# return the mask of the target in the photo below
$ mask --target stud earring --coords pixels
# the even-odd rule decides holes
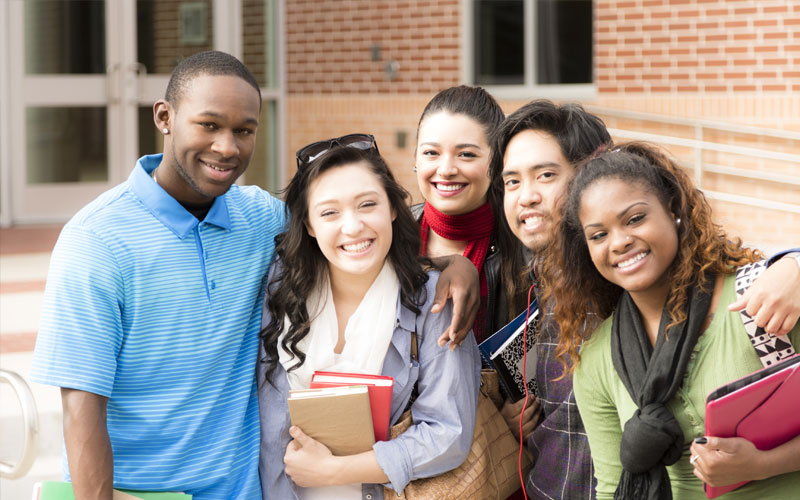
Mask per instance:
[[[680,226],[681,222],[681,219],[680,218],[676,218],[676,225],[679,226]]]
[[[169,133],[169,129],[165,127],[165,128],[162,129],[162,131],[164,135],[168,135]]]
[[[412,170],[415,174],[417,171],[417,166],[415,165]]]

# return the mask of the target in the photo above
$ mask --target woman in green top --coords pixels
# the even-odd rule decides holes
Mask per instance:
[[[651,146],[642,143],[624,146],[594,158],[573,179],[553,251],[543,273],[551,277],[546,292],[555,303],[555,318],[561,328],[560,354],[579,362],[574,375],[575,396],[587,433],[595,468],[598,498],[636,499],[705,498],[703,480],[718,486],[746,480],[757,480],[730,493],[726,498],[790,498],[800,491],[800,436],[770,451],[759,451],[746,439],[707,437],[705,444],[691,444],[694,437],[703,442],[706,395],[715,388],[761,368],[760,360],[749,340],[738,312],[729,311],[728,306],[736,301],[733,274],[737,267],[759,260],[760,253],[731,240],[711,218],[711,210],[704,197],[672,159]],[[800,328],[796,327],[788,334],[793,344],[800,348]]]

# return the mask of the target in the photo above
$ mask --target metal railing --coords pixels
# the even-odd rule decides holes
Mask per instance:
[[[24,440],[21,457],[16,464],[0,461],[0,477],[8,479],[17,479],[27,474],[35,459],[39,436],[39,420],[36,405],[31,390],[23,378],[14,372],[0,369],[0,383],[8,383],[14,390],[19,400],[22,411],[24,430]]]
[[[687,167],[693,170],[695,184],[702,189],[707,198],[762,208],[800,214],[800,188],[796,198],[797,202],[784,202],[743,195],[736,193],[711,190],[704,187],[704,173],[718,174],[788,185],[790,190],[800,186],[800,132],[780,130],[699,119],[676,118],[655,114],[591,106],[584,106],[587,110],[603,118],[607,117],[625,120],[634,120],[656,124],[680,127],[694,138],[637,131],[609,127],[610,134],[617,139],[640,140],[658,143],[663,145],[685,147],[691,149],[693,153]],[[722,165],[704,161],[705,152],[713,152],[787,163],[796,167],[798,175],[790,175],[767,171],[747,169]],[[748,136],[753,138],[752,142],[760,142],[764,139],[782,141],[790,145],[790,152],[775,151],[762,148],[729,144],[705,140],[708,131]]]

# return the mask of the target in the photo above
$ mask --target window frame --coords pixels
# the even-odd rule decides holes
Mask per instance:
[[[582,84],[536,84],[536,50],[533,50],[536,37],[536,17],[535,0],[522,0],[524,16],[524,83],[517,85],[481,85],[495,97],[501,99],[530,99],[539,97],[554,99],[583,100],[589,100],[597,98],[597,87],[595,81],[594,59],[592,70],[592,83]],[[461,50],[462,54],[461,77],[462,81],[477,86],[474,76],[475,38],[474,15],[474,0],[461,0]],[[593,27],[594,25],[594,1],[592,3]]]

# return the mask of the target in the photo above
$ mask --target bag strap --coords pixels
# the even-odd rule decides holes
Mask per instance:
[[[415,362],[419,363],[418,356],[418,341],[417,337],[416,332],[410,332],[410,339],[411,343],[410,346],[410,358]],[[414,383],[409,401],[404,409],[403,413],[410,411],[411,407],[417,398],[419,394],[418,385],[418,380],[414,382]]]
[[[753,318],[744,309],[739,312],[747,334],[764,368],[796,354],[788,336],[778,336],[765,332],[763,328],[757,326]],[[735,289],[737,298],[741,297],[751,285],[767,268],[767,261],[762,259],[756,262],[739,267],[736,272]]]

